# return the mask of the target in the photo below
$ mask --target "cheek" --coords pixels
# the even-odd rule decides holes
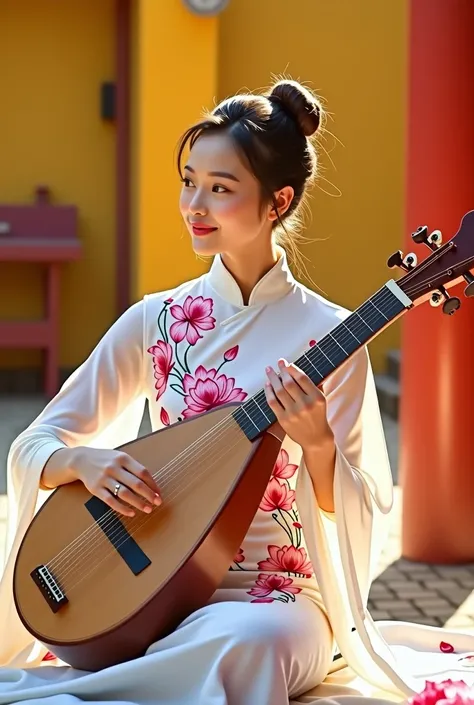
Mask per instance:
[[[184,213],[188,210],[190,199],[189,192],[183,189],[180,194],[179,203],[179,208],[182,214],[184,215]]]
[[[253,223],[257,224],[261,219],[260,217],[259,204],[252,199],[236,196],[221,201],[216,207],[215,211],[216,217],[223,221],[237,221],[242,224],[243,223],[249,224]]]

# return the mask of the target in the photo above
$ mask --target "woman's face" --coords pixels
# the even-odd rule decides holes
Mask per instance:
[[[230,138],[224,133],[216,133],[201,136],[196,142],[191,151],[186,165],[183,170],[184,179],[180,200],[180,210],[192,239],[193,248],[197,254],[210,256],[220,253],[237,254],[241,249],[249,253],[257,243],[261,243],[261,238],[267,238],[270,243],[273,222],[275,218],[271,206],[262,208],[260,186],[253,174],[244,165]]]

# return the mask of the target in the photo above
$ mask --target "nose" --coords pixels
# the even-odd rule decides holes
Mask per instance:
[[[202,193],[200,193],[199,189],[196,189],[190,202],[188,208],[191,215],[198,216],[203,216],[207,214],[207,210]]]

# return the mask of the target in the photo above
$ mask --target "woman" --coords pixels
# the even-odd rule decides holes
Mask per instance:
[[[285,248],[295,249],[294,230],[308,188],[316,174],[316,153],[310,137],[320,128],[323,116],[318,99],[296,82],[281,81],[263,96],[237,96],[224,102],[182,137],[178,162],[182,183],[180,208],[196,254],[215,257],[208,274],[170,290],[146,296],[119,319],[35,422],[15,440],[9,455],[10,498],[15,507],[9,541],[10,557],[3,583],[3,607],[10,640],[2,645],[1,662],[11,667],[0,673],[0,703],[23,701],[64,705],[84,699],[90,702],[148,702],[173,705],[284,705],[320,684],[327,677],[337,645],[358,673],[399,694],[412,692],[395,667],[393,658],[367,616],[365,605],[373,569],[384,539],[393,488],[367,350],[362,349],[318,389],[307,374],[290,363],[345,318],[347,311],[306,289],[290,274]],[[112,447],[126,442],[132,415],[136,433],[146,397],[154,430],[228,402],[245,400],[265,383],[266,399],[286,434],[273,474],[250,529],[223,582],[207,606],[190,616],[174,633],[152,645],[145,657],[90,675],[67,668],[14,670],[31,664],[31,639],[18,622],[5,588],[21,538],[33,514],[38,494],[77,479],[119,513],[130,516],[139,512],[149,513],[161,504],[160,489],[146,468]]]

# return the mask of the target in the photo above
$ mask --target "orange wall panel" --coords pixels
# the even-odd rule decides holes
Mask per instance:
[[[221,18],[219,46],[219,99],[247,87],[252,90],[266,87],[275,75],[286,73],[307,83],[322,96],[330,114],[320,148],[322,169],[320,181],[311,198],[307,233],[312,242],[302,247],[309,275],[326,296],[350,308],[357,306],[394,274],[386,268],[386,257],[401,246],[403,240],[407,34],[407,0],[300,0],[296,3],[285,0],[233,0]],[[386,349],[398,345],[398,327],[396,323],[371,345],[375,368],[382,369]]]
[[[82,361],[114,316],[115,219],[114,207],[115,177],[115,127],[100,120],[100,82],[114,79],[114,51],[115,45],[114,0],[0,0],[0,91],[2,106],[0,113],[0,147],[2,167],[0,171],[0,202],[30,203],[37,185],[47,185],[57,203],[74,203],[79,209],[79,235],[84,247],[84,259],[65,268],[61,288],[61,366],[75,366]],[[41,316],[42,278],[38,267],[5,265],[0,262],[0,317],[13,319]],[[40,358],[38,354],[20,351],[16,353],[0,350],[0,365],[31,366]]]

